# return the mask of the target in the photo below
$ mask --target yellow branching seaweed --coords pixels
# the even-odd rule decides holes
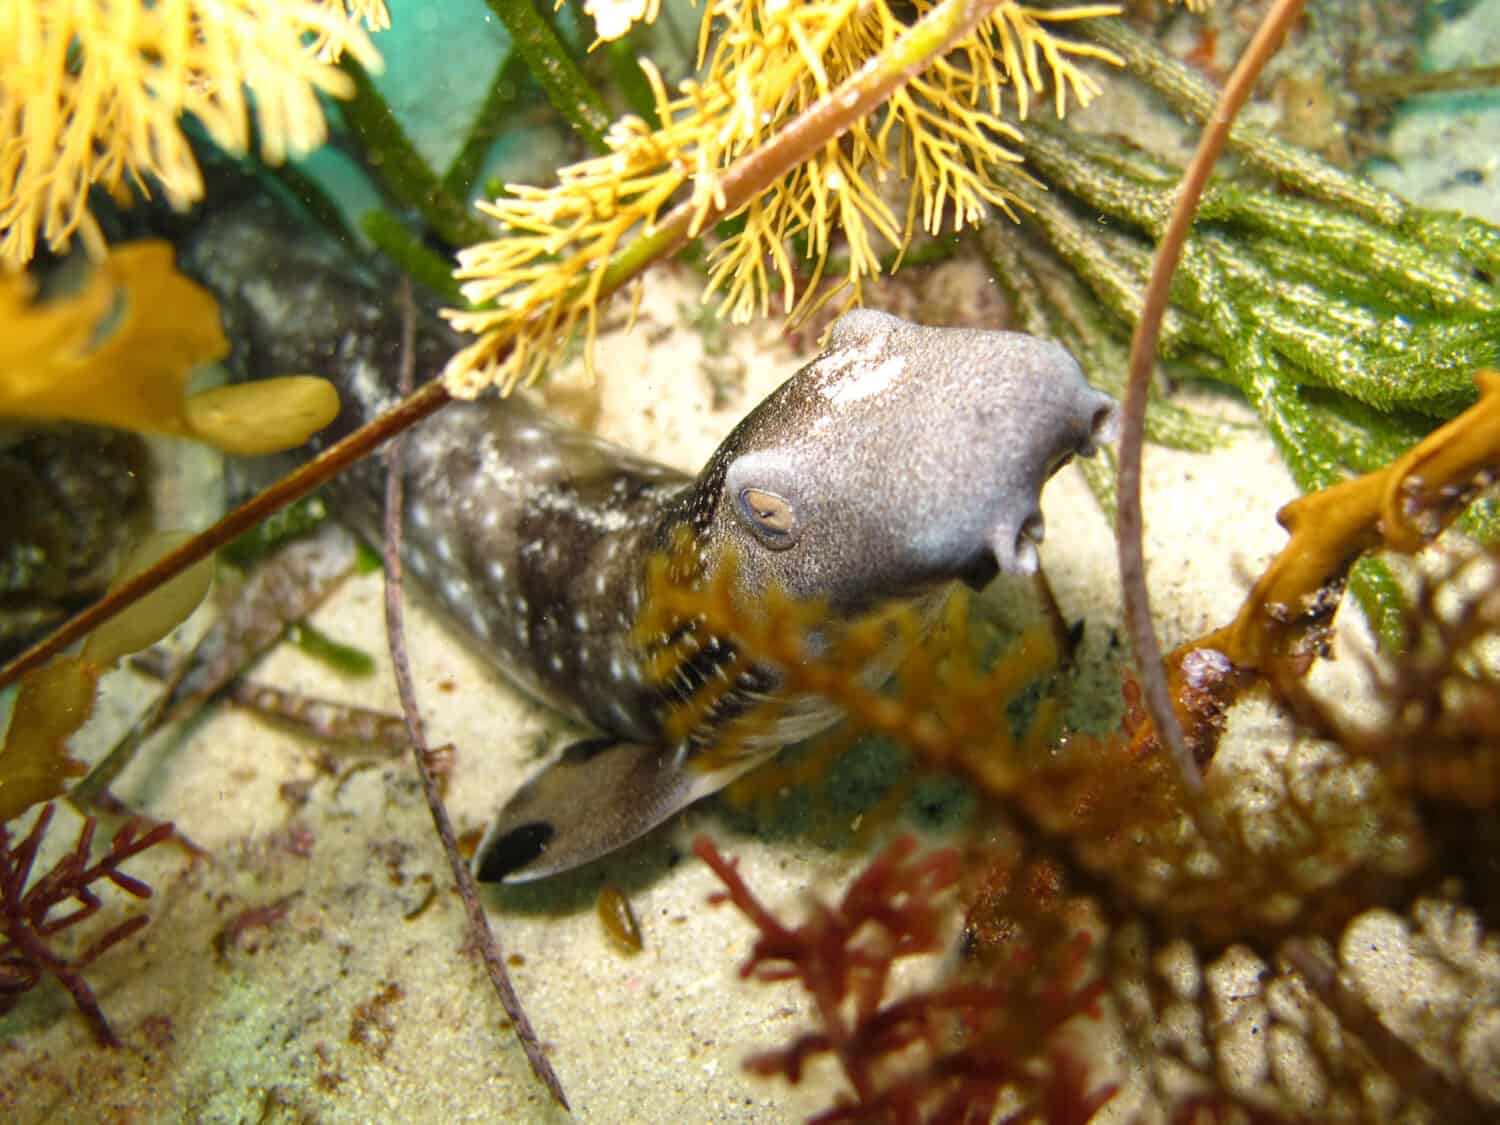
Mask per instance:
[[[607,135],[609,153],[562,169],[555,188],[511,185],[507,196],[479,206],[505,229],[503,237],[462,251],[456,276],[475,309],[448,312],[455,326],[482,336],[449,366],[449,389],[467,396],[496,381],[508,388],[535,376],[553,359],[582,320],[591,338],[607,267],[630,237],[651,233],[667,206],[688,191],[697,233],[726,206],[721,176],[738,160],[765,148],[791,120],[857,79],[871,60],[891,51],[919,18],[940,7],[932,0],[897,7],[886,0],[836,0],[791,4],[767,0],[712,0],[705,7],[700,44],[702,78],[683,81],[674,97],[648,61],[641,62],[654,91],[659,129],[633,116],[619,120]],[[924,70],[920,59],[908,66],[907,80],[878,113],[824,144],[786,175],[773,179],[728,217],[731,227],[712,252],[709,290],[722,292],[722,311],[737,321],[766,310],[778,285],[788,314],[808,310],[839,232],[848,248],[843,280],[854,291],[881,268],[877,243],[905,247],[917,230],[974,224],[994,206],[1010,212],[1014,201],[1005,184],[1019,158],[1004,142],[1019,135],[1001,116],[1003,93],[1009,88],[1023,119],[1033,97],[1051,81],[1060,115],[1070,96],[1087,103],[1100,89],[1081,62],[1112,57],[1105,50],[1058,35],[1058,24],[1114,14],[1112,4],[1037,9],[1015,0],[998,0],[974,32]],[[888,201],[898,182],[904,195],[904,215]],[[811,276],[804,286],[796,257],[804,258]]]
[[[150,240],[117,246],[74,295],[38,302],[26,275],[0,276],[0,418],[61,419],[199,439],[238,455],[263,453],[295,446],[333,419],[338,409],[338,395],[326,380],[308,376],[291,376],[186,395],[187,381],[198,366],[227,354],[217,303],[208,292],[176,271],[171,245]]]
[[[221,146],[236,154],[248,151],[253,111],[261,154],[272,163],[321,145],[327,130],[317,93],[347,96],[352,84],[332,63],[346,50],[367,67],[379,67],[379,58],[357,19],[376,29],[389,24],[383,0],[8,0],[0,6],[0,266],[17,267],[30,259],[40,233],[54,249],[64,247],[85,217],[87,190],[95,183],[115,192],[131,185],[149,191],[153,181],[174,206],[184,206],[202,195],[202,179],[178,120],[192,114]]]

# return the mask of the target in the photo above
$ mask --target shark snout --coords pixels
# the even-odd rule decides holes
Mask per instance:
[[[1045,522],[1039,509],[1032,508],[1018,523],[1009,520],[1003,521],[994,527],[987,538],[989,548],[999,569],[1006,574],[1028,576],[1036,573],[1039,565],[1038,546],[1044,538]]]

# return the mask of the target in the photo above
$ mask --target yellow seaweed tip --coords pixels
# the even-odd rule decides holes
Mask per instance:
[[[1291,539],[1263,573],[1233,623],[1178,651],[1207,646],[1222,651],[1240,668],[1262,668],[1288,630],[1324,587],[1345,571],[1360,554],[1381,545],[1401,553],[1412,553],[1427,543],[1462,510],[1476,489],[1492,484],[1500,467],[1500,372],[1486,370],[1475,373],[1479,401],[1385,468],[1301,497],[1285,505],[1277,515]]]
[[[218,305],[207,291],[175,271],[172,246],[161,241],[144,241],[113,248],[105,262],[91,272],[76,294],[34,302],[34,283],[22,274],[0,280],[0,416],[90,423],[147,432],[192,436],[182,405],[186,382],[195,367],[228,354],[228,344],[219,325]]]
[[[335,387],[325,379],[308,375],[293,375],[215,388],[187,398],[184,413],[194,435],[227,453],[246,456],[270,453],[298,446],[337,417],[341,405]]]
[[[172,245],[162,241],[143,241],[117,246],[72,295],[37,302],[34,282],[24,275],[0,276],[0,417],[80,422],[201,440],[231,454],[254,455],[295,447],[333,419],[340,408],[336,391],[328,381],[309,375],[296,375],[215,389],[188,397],[187,386],[198,366],[222,358],[229,350],[213,295],[175,270]]]

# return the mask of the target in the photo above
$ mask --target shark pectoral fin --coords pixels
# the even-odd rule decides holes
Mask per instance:
[[[600,738],[574,743],[555,761],[525,783],[504,806],[479,846],[474,863],[478,881],[518,883],[550,876],[594,860],[639,837],[681,809],[724,786],[760,760],[758,756],[709,773],[684,763],[669,748]]]

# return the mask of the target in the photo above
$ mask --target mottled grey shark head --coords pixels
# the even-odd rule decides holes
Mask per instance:
[[[1034,573],[1043,529],[1039,493],[1058,466],[1113,436],[1117,411],[1110,397],[1089,387],[1073,359],[1055,344],[1017,333],[917,326],[881,312],[848,313],[833,326],[827,349],[754,409],[733,431],[694,481],[665,501],[647,546],[687,524],[700,561],[711,571],[732,551],[737,560],[735,597],[748,605],[774,588],[799,599],[825,599],[836,618],[894,599],[922,600],[930,610],[935,589],[957,578],[982,586],[997,572]],[[777,687],[773,671],[746,671],[689,736],[600,738],[576,744],[514,793],[476,853],[480,880],[518,882],[558,873],[608,853],[755,766],[787,742],[812,735],[838,719],[837,708],[816,700],[798,700],[770,730],[726,756],[711,754],[722,720]],[[715,671],[736,640],[705,637],[669,691],[688,691]],[[864,673],[874,682],[891,673],[900,652],[881,652]],[[640,588],[647,559],[606,551],[616,567],[637,566]]]
[[[889,598],[905,597],[954,578],[982,586],[994,573],[1033,574],[1044,529],[1038,496],[1047,479],[1075,454],[1091,455],[1099,442],[1112,440],[1118,422],[1113,399],[1089,386],[1071,355],[1054,343],[1015,332],[923,327],[871,309],[843,315],[832,328],[827,349],[767,398],[738,425],[699,476],[693,496],[693,518],[707,558],[736,550],[747,597],[775,586],[798,598],[825,597],[837,612],[851,612]]]

